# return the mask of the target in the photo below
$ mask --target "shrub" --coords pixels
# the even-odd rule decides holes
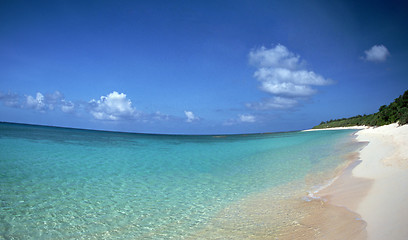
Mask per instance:
[[[349,118],[335,119],[337,120],[330,120],[326,122],[321,122],[320,125],[313,127],[316,128],[323,128],[338,127],[358,125],[380,126],[396,122],[399,122],[400,125],[408,124],[408,89],[403,95],[398,97],[394,101],[388,105],[384,105],[380,107],[378,112],[373,114],[367,115],[364,114],[363,116],[359,115]]]
[[[405,108],[400,111],[401,113],[401,115],[399,119],[399,125],[404,125],[408,123],[408,108],[405,107]]]

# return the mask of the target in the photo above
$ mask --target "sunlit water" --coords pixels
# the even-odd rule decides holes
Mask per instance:
[[[295,192],[307,192],[333,177],[334,170],[345,162],[343,155],[356,149],[352,143],[352,131],[347,130],[337,131],[297,132],[266,134],[215,136],[181,136],[136,134],[92,131],[1,123],[0,128],[0,239],[181,239],[193,236],[211,222],[228,207],[235,205],[243,199],[276,189],[283,189],[278,194],[290,196]]]

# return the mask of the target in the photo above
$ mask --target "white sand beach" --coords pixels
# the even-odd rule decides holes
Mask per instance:
[[[408,125],[400,126],[396,124],[389,125],[376,128],[370,128],[357,132],[357,139],[360,141],[369,141],[369,143],[360,153],[361,163],[353,169],[352,174],[357,177],[373,179],[373,184],[368,193],[361,201],[356,210],[367,223],[367,229],[368,239],[408,239],[408,227],[407,223],[408,215],[408,133]]]
[[[366,222],[366,231],[367,239],[371,240],[390,239],[396,240],[408,239],[408,225],[407,225],[408,213],[408,125],[400,126],[396,124],[389,124],[391,125],[373,128],[366,128],[356,133],[358,141],[369,143],[360,152],[359,161],[357,165],[352,168],[351,173],[346,173],[341,177],[330,187],[322,191],[319,195],[328,199],[331,204],[344,207],[360,215],[362,220]],[[360,239],[361,235],[357,238]]]
[[[353,126],[349,127],[338,127],[330,128],[314,129],[310,129],[302,130],[305,132],[311,131],[315,131],[332,130],[339,130],[352,129],[361,130],[369,128],[370,127],[364,126]]]

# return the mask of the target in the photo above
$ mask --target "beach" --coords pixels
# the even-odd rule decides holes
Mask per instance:
[[[408,138],[408,126],[399,127],[395,124],[376,128],[357,128],[334,131],[294,132],[228,136],[221,138],[210,136],[182,136],[152,135],[105,132],[3,123],[0,127],[0,166],[2,172],[0,195],[4,198],[0,213],[4,218],[0,223],[0,235],[5,238],[26,239],[78,239],[83,238],[164,239],[387,239],[406,239],[405,220],[408,215],[405,205],[407,198],[405,188],[408,182],[407,150],[404,144]]]
[[[408,239],[408,229],[405,224],[408,216],[408,192],[406,188],[408,184],[408,125],[400,126],[396,124],[391,124],[385,126],[373,128],[362,127],[356,134],[357,140],[368,144],[359,151],[358,160],[353,162],[333,184],[316,195],[322,199],[322,205],[330,219],[321,215],[304,220],[304,224],[310,224],[314,222],[321,232],[320,236],[332,236],[327,239],[343,239],[338,237],[347,233],[347,239]],[[333,215],[326,210],[337,206],[337,210]],[[345,210],[350,214],[339,214],[341,209]],[[330,235],[332,231],[341,235]],[[323,224],[324,220],[333,222]],[[350,216],[354,216],[354,220],[350,220]],[[350,233],[350,229],[357,230]],[[359,226],[366,227],[360,230]]]
[[[0,194],[3,203],[0,207],[0,239],[120,239],[261,239],[293,239],[285,228],[298,225],[297,221],[308,214],[311,205],[319,206],[318,202],[311,202],[304,199],[309,191],[327,184],[342,169],[349,164],[345,156],[360,149],[360,145],[354,141],[355,130],[307,132],[291,132],[243,135],[228,135],[224,137],[185,135],[155,135],[97,131],[5,123],[0,123]]]

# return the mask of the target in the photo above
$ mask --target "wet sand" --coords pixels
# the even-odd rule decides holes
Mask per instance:
[[[406,222],[408,215],[408,146],[408,125],[399,127],[395,124],[376,128],[357,127],[356,140],[362,143],[360,151],[349,156],[349,165],[344,169],[339,170],[338,176],[332,184],[316,193],[308,201],[302,200],[302,196],[290,196],[279,198],[279,188],[267,193],[260,193],[233,205],[223,211],[209,224],[203,229],[195,234],[191,239],[334,239],[375,239],[408,239],[408,228]]]
[[[348,194],[354,194],[353,190],[358,191],[361,198],[367,194],[360,189],[369,189],[371,181],[361,180],[359,188],[354,189],[351,185],[356,186],[356,179],[350,179],[351,171],[357,162],[358,153],[347,156],[349,163],[346,169],[339,167],[337,180],[333,184],[321,191],[312,198],[308,198],[307,191],[290,195],[282,195],[283,192],[287,193],[289,189],[296,188],[300,183],[294,182],[256,194],[235,203],[224,209],[208,224],[189,239],[254,239],[258,240],[271,239],[291,240],[296,239],[366,239],[366,224],[357,213],[341,205],[337,205],[343,198],[347,198]],[[315,176],[309,176],[307,181],[316,182]],[[351,202],[355,203],[360,199],[356,198]]]
[[[348,156],[350,164],[339,173],[335,181],[330,185],[317,193],[313,194],[314,199],[309,202],[303,202],[301,208],[305,209],[307,215],[303,218],[299,220],[299,224],[295,226],[291,226],[286,229],[278,239],[345,239],[354,240],[367,239],[367,233],[366,228],[367,224],[356,211],[359,204],[367,195],[372,185],[373,181],[368,179],[353,177],[352,171],[360,162],[358,152]]]
[[[366,128],[356,133],[358,141],[368,143],[359,153],[359,160],[351,164],[337,180],[330,186],[316,194],[321,198],[322,212],[317,211],[302,221],[304,225],[314,225],[318,233],[314,239],[367,239],[371,240],[388,239],[408,239],[408,228],[406,222],[408,215],[408,189],[408,125],[402,126],[393,124],[375,128]],[[349,212],[349,214],[341,214],[340,211],[335,211],[336,207]],[[358,228],[359,221],[361,226],[366,226],[362,229]],[[332,216],[325,222],[326,215]],[[354,220],[349,218],[354,216]]]

